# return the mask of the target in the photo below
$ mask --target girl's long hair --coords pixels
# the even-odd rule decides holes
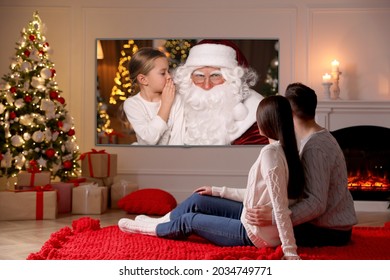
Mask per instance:
[[[262,133],[267,137],[279,141],[284,151],[286,158],[289,170],[288,195],[289,199],[298,199],[303,196],[304,178],[303,168],[300,160],[295,133],[290,103],[285,97],[278,95],[274,96],[270,96],[263,99],[260,103],[257,109],[257,124]]]

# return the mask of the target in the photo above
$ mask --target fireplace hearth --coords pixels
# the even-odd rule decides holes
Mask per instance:
[[[390,200],[390,134],[390,129],[384,127],[363,125],[365,126],[356,126],[348,127],[337,130],[331,132],[338,142],[343,151],[346,160],[348,172],[348,187],[354,199],[355,200],[378,201],[386,201]]]

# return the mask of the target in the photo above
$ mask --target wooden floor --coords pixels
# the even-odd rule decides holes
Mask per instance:
[[[0,260],[25,260],[30,253],[39,251],[46,240],[48,240],[51,234],[66,226],[71,227],[72,221],[84,216],[81,215],[72,215],[60,215],[56,220],[45,220],[37,221],[33,220],[25,221],[0,221]],[[383,226],[385,222],[390,221],[390,211],[384,212],[357,212],[358,216],[359,226]],[[109,211],[101,215],[89,215],[91,218],[100,219],[100,223],[101,227],[116,225],[118,220],[123,217],[131,217],[121,210],[116,210],[110,209]]]

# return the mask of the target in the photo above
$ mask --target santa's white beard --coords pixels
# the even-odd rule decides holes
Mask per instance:
[[[232,112],[234,107],[238,102],[236,97],[234,94],[235,88],[227,84],[224,84],[215,86],[209,90],[205,90],[193,84],[183,97],[184,97],[184,111],[186,128],[184,138],[184,143],[188,145],[229,145],[231,141],[229,134],[234,133],[237,128],[235,124]]]

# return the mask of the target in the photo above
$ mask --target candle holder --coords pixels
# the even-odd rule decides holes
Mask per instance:
[[[332,72],[332,76],[334,83],[334,85],[332,89],[331,95],[331,99],[335,100],[339,99],[340,94],[339,79],[342,72],[341,72],[337,70]]]
[[[330,100],[331,95],[330,88],[333,83],[331,82],[323,82],[322,84],[324,87],[324,93],[323,93],[325,101],[326,100]]]

